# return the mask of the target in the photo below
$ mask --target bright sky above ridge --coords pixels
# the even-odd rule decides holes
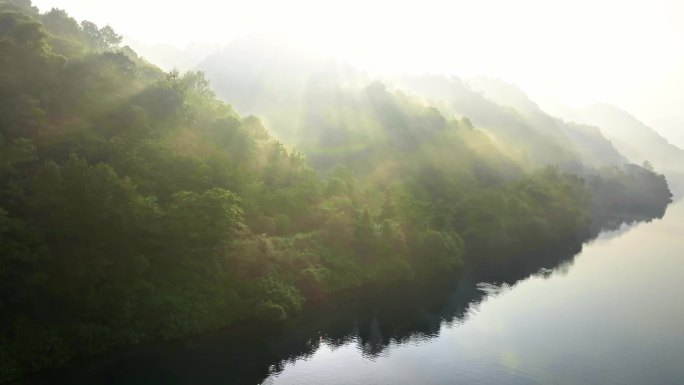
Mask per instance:
[[[684,146],[684,52],[681,48],[684,37],[684,0],[612,1],[585,0],[563,1],[525,0],[443,1],[432,0],[410,1],[305,0],[287,1],[268,0],[228,1],[195,0],[191,2],[151,0],[33,0],[43,12],[53,7],[62,8],[78,19],[88,19],[101,25],[108,24],[124,35],[148,44],[167,43],[182,47],[190,43],[223,44],[246,35],[257,33],[274,33],[319,54],[331,55],[372,71],[409,72],[436,72],[462,76],[483,75],[500,78],[518,85],[535,99],[549,99],[575,107],[598,102],[609,102],[626,109],[667,136],[680,146]]]

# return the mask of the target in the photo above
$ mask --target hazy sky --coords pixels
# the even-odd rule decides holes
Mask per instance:
[[[596,102],[610,102],[626,109],[684,145],[684,128],[678,129],[677,124],[684,124],[684,0],[572,0],[566,1],[532,0],[403,1],[311,0],[172,1],[150,0],[33,0],[42,12],[54,7],[65,9],[74,17],[110,25],[124,35],[149,44],[168,43],[181,47],[191,42],[219,44],[253,33],[275,33],[317,52],[337,57],[373,71],[411,72],[436,72],[463,76],[482,75],[501,78],[518,85],[536,99],[547,98],[575,107]]]

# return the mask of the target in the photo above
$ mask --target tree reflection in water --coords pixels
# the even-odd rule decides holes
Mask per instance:
[[[414,284],[383,288],[366,288],[361,292],[348,292],[324,303],[310,306],[295,319],[281,323],[243,322],[225,330],[180,341],[160,343],[123,350],[82,362],[76,362],[63,369],[43,373],[24,383],[44,383],[48,378],[50,383],[65,384],[83,383],[94,384],[258,384],[283,370],[285,364],[309,357],[324,344],[334,349],[350,343],[355,344],[365,357],[372,359],[381,355],[390,346],[427,341],[438,336],[442,328],[466,321],[471,311],[489,296],[497,295],[533,274],[548,277],[559,271],[567,271],[575,255],[582,250],[582,240],[575,240],[517,259],[519,263],[495,265],[491,263],[476,270],[463,272],[460,276],[443,276],[421,285]],[[612,230],[624,228],[619,224],[613,224]],[[597,230],[591,238],[599,235]]]

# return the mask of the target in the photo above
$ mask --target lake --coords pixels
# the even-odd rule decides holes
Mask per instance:
[[[32,380],[36,383],[93,384],[376,384],[635,384],[684,384],[684,203],[671,204],[664,218],[605,231],[580,249],[565,249],[549,259],[554,264],[490,282],[466,277],[437,280],[423,287],[368,290],[362,301],[342,298],[302,313],[297,319],[282,325],[245,323],[228,330],[176,342],[154,344],[113,353],[44,373]]]

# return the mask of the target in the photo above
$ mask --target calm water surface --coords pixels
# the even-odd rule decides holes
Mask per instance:
[[[414,384],[636,384],[665,385],[684,384],[684,205],[680,202],[669,207],[664,218],[603,233],[577,253],[567,251],[551,266],[496,282],[446,282],[427,288],[399,289],[385,293],[370,293],[363,303],[344,301],[304,314],[297,320],[282,326],[246,325],[227,331],[180,342],[144,347],[77,364],[37,379],[58,383],[155,384]]]

